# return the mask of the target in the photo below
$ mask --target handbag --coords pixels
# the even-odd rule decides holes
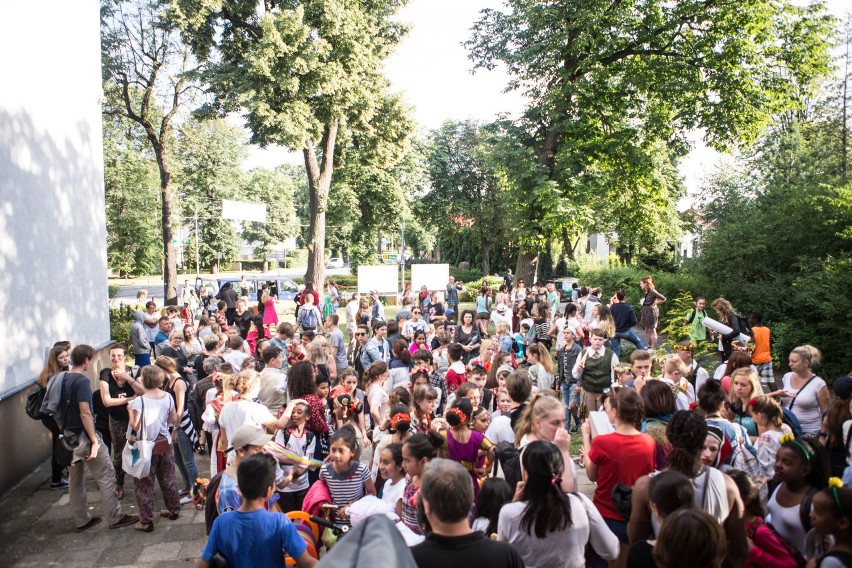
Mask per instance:
[[[144,402],[144,398],[140,397],[142,407],[140,419],[140,430],[138,436],[133,436],[133,430],[128,427],[128,431],[127,442],[122,452],[122,469],[128,474],[137,479],[142,479],[148,477],[150,473],[151,459],[155,443],[145,439]]]

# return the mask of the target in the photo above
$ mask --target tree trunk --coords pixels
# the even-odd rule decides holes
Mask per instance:
[[[162,212],[162,227],[164,258],[164,305],[177,305],[176,287],[177,283],[177,273],[175,247],[173,243],[172,218],[172,199],[170,183],[171,174],[168,165],[165,150],[161,144],[157,156],[157,160],[159,169],[161,184]]]
[[[488,276],[490,273],[490,247],[482,247],[482,271],[484,276]]]
[[[311,283],[314,290],[321,290],[324,279],[324,254],[325,248],[326,216],[328,197],[333,170],[334,148],[338,127],[338,119],[333,119],[325,128],[321,144],[321,163],[318,161],[313,141],[309,139],[305,143],[303,151],[308,178],[309,188],[309,205],[310,221],[308,251],[308,264],[305,276],[305,284]]]
[[[530,287],[534,282],[538,257],[538,252],[522,252],[519,254],[515,274],[515,283],[520,279],[525,281],[525,286]]]

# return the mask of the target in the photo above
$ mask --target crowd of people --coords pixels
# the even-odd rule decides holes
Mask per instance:
[[[207,310],[158,309],[151,301],[136,314],[130,331],[131,345],[114,344],[94,394],[84,373],[95,355],[90,346],[57,343],[38,382],[60,410],[42,419],[56,439],[73,435],[79,442],[70,466],[53,460],[51,488],[69,487],[76,528],[84,531],[101,520],[90,515],[83,486],[84,465],[96,478],[111,528],[132,525],[144,533],[154,530],[154,516],[177,520],[183,504],[205,492],[208,538],[199,566],[213,565],[222,556],[233,566],[283,565],[285,554],[304,567],[317,561],[286,514],[302,511],[326,515],[343,527],[360,522],[363,502],[392,517],[420,568],[467,562],[492,568],[507,566],[800,566],[805,562],[829,568],[852,565],[852,457],[852,377],[839,377],[830,384],[815,374],[822,354],[807,344],[788,353],[789,370],[776,386],[767,331],[756,313],[747,321],[722,297],[710,305],[731,332],[719,335],[701,325],[707,314],[703,297],[683,319],[690,336],[668,354],[656,353],[659,304],[666,301],[649,276],[641,280],[642,302],[639,318],[620,289],[605,303],[600,288],[576,287],[564,308],[552,281],[529,287],[509,273],[497,292],[484,285],[476,291],[475,309],[460,310],[461,283],[450,279],[444,290],[403,291],[398,312],[389,319],[379,294],[344,296],[332,281],[321,295],[309,287],[297,297],[295,322],[277,320],[275,298],[259,292],[264,308],[257,314],[235,286]],[[121,505],[126,479],[121,455],[140,438],[154,443],[148,472],[133,483],[140,517],[125,515]],[[708,370],[693,355],[699,342],[717,342],[721,363]],[[596,485],[591,499],[578,492],[578,467]],[[210,478],[199,485],[197,459],[209,459]],[[166,507],[154,515],[155,479],[160,485]],[[623,341],[636,347],[622,360]],[[572,433],[581,439],[572,452]],[[644,343],[633,329],[644,329]]]

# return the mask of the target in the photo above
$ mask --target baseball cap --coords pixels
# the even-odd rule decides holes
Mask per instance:
[[[232,446],[226,451],[230,452],[236,448],[240,448],[251,445],[254,446],[263,446],[274,437],[251,425],[243,425],[236,430],[230,440]]]
[[[837,397],[845,400],[852,398],[852,377],[846,376],[842,376],[835,380],[832,386],[834,392]]]

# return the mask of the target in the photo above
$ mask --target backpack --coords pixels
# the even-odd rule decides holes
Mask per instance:
[[[25,411],[28,416],[34,420],[41,420],[48,417],[49,415],[41,413],[41,409],[44,399],[47,390],[37,385],[27,396],[25,407]]]
[[[774,526],[760,519],[759,521],[756,521],[747,527],[747,535],[753,542],[757,529],[761,526],[767,527],[773,534],[779,543],[787,553],[788,557],[792,559],[798,567],[803,568],[806,566],[806,561],[797,548],[791,544],[776,530]]]
[[[204,512],[206,529],[206,533],[209,535],[215,520],[219,515],[217,501],[217,495],[223,472],[220,471],[209,481],[206,487],[206,496]]]
[[[798,439],[803,436],[803,432],[801,428],[800,422],[792,410],[786,407],[782,406],[783,415],[782,420],[783,423],[788,425],[792,431],[795,438]]]
[[[315,435],[313,431],[305,428],[305,439],[306,443],[305,448],[305,452],[307,449],[315,439]],[[281,430],[284,440],[284,444],[286,447],[288,443],[291,436],[291,433],[289,429]]]
[[[301,324],[303,329],[308,329],[317,328],[318,322],[317,311],[315,307],[310,309],[305,309]]]
[[[754,337],[754,333],[752,328],[747,318],[739,314],[735,314],[737,319],[739,327],[741,333],[747,335],[753,341]]]
[[[517,484],[522,478],[520,452],[511,442],[503,441],[496,446],[495,451],[494,477],[502,477],[508,483],[511,488],[515,488]]]

